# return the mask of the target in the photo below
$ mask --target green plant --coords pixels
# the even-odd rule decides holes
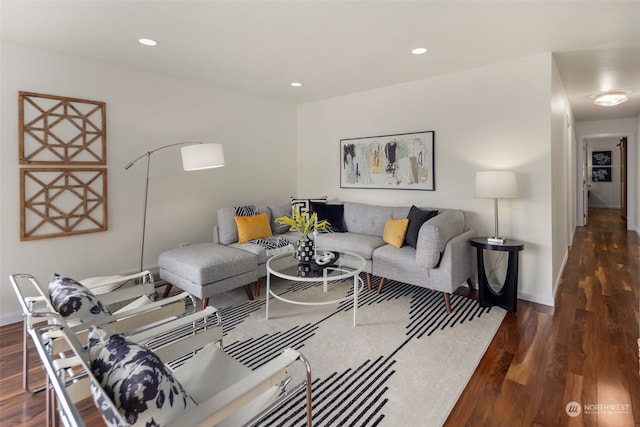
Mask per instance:
[[[302,239],[308,239],[308,234],[315,231],[324,232],[330,232],[331,228],[330,223],[326,220],[317,221],[317,215],[314,211],[310,216],[303,215],[298,211],[296,211],[293,216],[284,216],[278,217],[275,221],[279,224],[289,226],[291,230],[297,231],[302,234]]]

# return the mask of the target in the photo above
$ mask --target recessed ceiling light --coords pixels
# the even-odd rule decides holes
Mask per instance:
[[[594,104],[601,106],[615,106],[628,101],[628,95],[632,92],[628,91],[610,91],[591,96],[594,98]]]
[[[155,40],[146,38],[141,38],[137,41],[142,44],[148,46],[156,46],[157,44],[157,42]]]
[[[423,54],[427,52],[427,49],[423,47],[418,47],[420,48],[416,48],[412,49],[411,53],[415,55],[419,55]]]
[[[301,87],[302,85],[302,83],[298,82],[292,82],[290,85],[293,87]]]

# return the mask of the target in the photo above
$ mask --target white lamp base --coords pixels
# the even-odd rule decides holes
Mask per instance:
[[[505,243],[506,239],[501,237],[490,237],[488,238],[487,239],[487,243],[492,244],[499,244],[501,245]]]

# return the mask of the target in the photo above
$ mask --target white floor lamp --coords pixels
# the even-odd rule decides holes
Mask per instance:
[[[156,152],[164,149],[176,146],[182,146],[181,151],[183,170],[188,171],[202,170],[225,166],[223,148],[221,144],[213,143],[204,144],[199,142],[182,142],[166,145],[147,152],[127,164],[123,169],[127,170],[140,160],[146,157],[147,160],[143,210],[142,235],[140,261],[140,271],[143,271],[143,263],[145,239],[147,208],[149,181],[149,172],[151,155]]]
[[[488,243],[495,244],[503,244],[506,240],[502,237],[500,237],[498,223],[498,199],[503,198],[517,198],[518,196],[516,177],[516,173],[512,171],[480,171],[476,173],[475,182],[475,193],[476,197],[493,198],[494,202],[495,231],[494,236],[488,238]]]

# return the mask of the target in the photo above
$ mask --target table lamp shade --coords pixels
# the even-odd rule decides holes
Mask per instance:
[[[223,149],[222,144],[216,143],[209,143],[205,144],[198,144],[188,145],[181,147],[181,154],[184,171],[193,171],[213,168],[222,167],[225,165]]]
[[[476,172],[475,185],[475,193],[476,197],[481,197],[498,199],[507,198],[514,198],[518,197],[516,177],[516,173],[512,171],[481,171]]]

